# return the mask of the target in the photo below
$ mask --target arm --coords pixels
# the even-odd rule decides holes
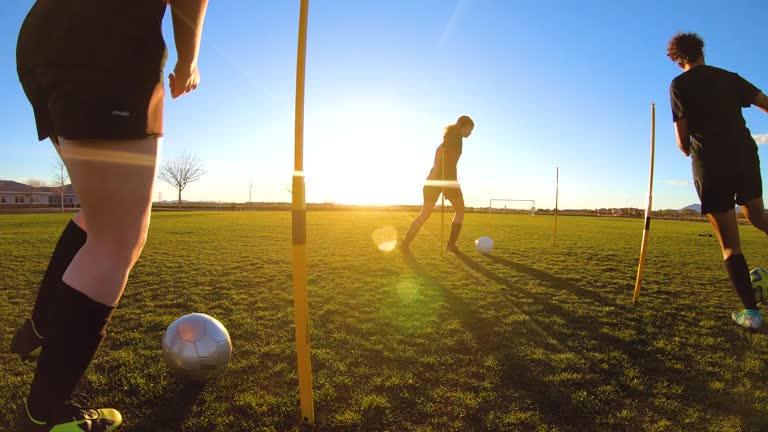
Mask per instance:
[[[169,75],[171,95],[175,98],[197,88],[199,77],[197,66],[203,23],[207,7],[207,0],[170,0],[175,43],[178,59],[173,73]]]
[[[768,96],[761,92],[759,92],[755,97],[753,101],[753,105],[757,106],[765,112],[768,113]]]
[[[691,150],[690,134],[688,129],[687,120],[684,118],[679,118],[674,122],[675,127],[676,139],[678,148],[682,151],[685,156],[690,156]]]

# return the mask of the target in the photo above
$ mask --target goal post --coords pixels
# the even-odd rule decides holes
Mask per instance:
[[[518,213],[523,211],[528,212],[529,210],[531,215],[535,215],[536,207],[535,200],[518,199],[499,199],[495,198],[490,200],[489,205],[489,213],[494,213],[494,211],[498,213]],[[494,203],[506,203],[504,202],[517,203],[523,203],[528,206],[520,207],[516,206],[512,208],[508,208],[506,204],[502,207],[498,207],[494,208]]]

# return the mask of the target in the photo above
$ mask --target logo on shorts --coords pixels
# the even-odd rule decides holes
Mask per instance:
[[[110,113],[115,116],[128,117],[130,116],[130,113],[131,112],[114,110]]]

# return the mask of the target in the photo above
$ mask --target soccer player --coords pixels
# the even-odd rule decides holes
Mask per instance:
[[[470,136],[474,127],[474,121],[469,117],[465,115],[458,118],[457,122],[446,127],[444,132],[442,144],[436,149],[434,163],[423,189],[423,205],[420,213],[412,223],[403,242],[400,246],[401,250],[406,251],[424,223],[428,220],[441,193],[451,203],[455,211],[446,250],[453,252],[459,251],[456,244],[462,226],[464,214],[464,201],[462,192],[457,179],[457,164],[462,152],[463,139]]]
[[[762,193],[762,183],[757,146],[743,118],[741,109],[754,105],[768,113],[768,98],[760,90],[736,73],[706,65],[703,52],[704,41],[695,33],[680,33],[673,36],[667,45],[667,56],[685,71],[673,80],[669,90],[678,148],[686,155],[691,157],[694,183],[701,202],[701,213],[707,215],[719,240],[727,273],[743,305],[743,310],[732,313],[732,319],[739,325],[753,330],[761,327],[762,321],[750,280],[749,269],[741,249],[735,205],[739,204],[750,223],[768,235],[768,219],[765,214]]]
[[[106,334],[105,329],[124,290],[129,273],[138,258],[146,241],[163,124],[163,71],[167,50],[162,34],[162,21],[167,7],[166,0],[36,0],[21,27],[17,43],[17,73],[34,112],[39,141],[50,138],[66,166],[74,188],[81,201],[81,212],[69,223],[58,242],[38,292],[31,317],[24,322],[13,338],[10,351],[38,361],[25,406],[26,411],[22,431],[113,431],[123,422],[119,412],[110,408],[95,409],[76,407],[70,400],[75,386],[79,383]],[[170,0],[178,62],[169,78],[171,96],[175,98],[197,88],[199,77],[197,63],[207,0]]]

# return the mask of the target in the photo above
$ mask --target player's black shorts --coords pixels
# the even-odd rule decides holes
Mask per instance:
[[[164,93],[162,67],[149,69],[142,66],[116,65],[112,66],[36,66],[19,73],[19,78],[26,95],[33,107],[39,140],[60,137],[68,139],[139,139],[154,136],[161,136],[163,132],[163,109]]]
[[[695,160],[693,164],[694,184],[701,202],[701,214],[725,212],[733,209],[735,204],[744,205],[748,201],[762,196],[762,182],[759,158],[755,155],[740,163],[734,163],[727,167],[720,166],[716,169],[706,169],[704,165]]]
[[[436,203],[440,195],[444,190],[444,197],[450,201],[454,205],[460,202],[463,204],[463,195],[461,189],[457,183],[455,186],[446,187],[444,188],[439,186],[429,185],[425,185],[423,188],[423,197],[424,203]]]

